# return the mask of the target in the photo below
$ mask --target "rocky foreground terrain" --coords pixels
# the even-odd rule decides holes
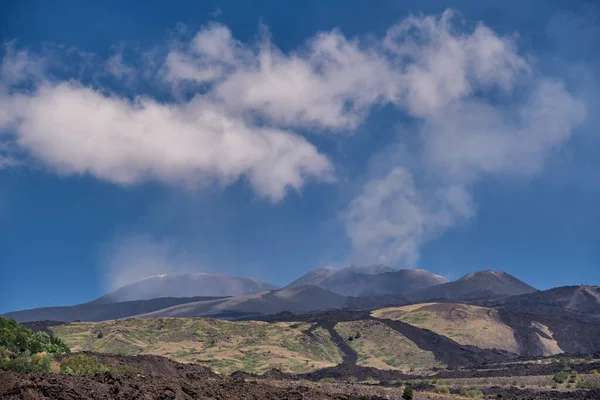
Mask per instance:
[[[312,399],[368,400],[401,399],[405,388],[409,384],[414,390],[414,399],[464,399],[468,398],[511,399],[600,399],[600,389],[587,389],[574,387],[570,388],[553,388],[550,383],[555,375],[567,368],[577,373],[579,382],[600,382],[596,375],[586,373],[591,369],[600,367],[600,361],[570,360],[567,364],[560,362],[521,363],[455,370],[443,370],[423,375],[392,373],[363,368],[338,367],[335,378],[321,378],[317,375],[307,376],[297,376],[271,371],[259,376],[243,373],[221,376],[202,366],[190,364],[181,364],[156,356],[117,356],[86,353],[87,357],[97,358],[109,371],[84,374],[32,373],[0,372],[0,399],[62,399],[66,400],[93,399],[271,399],[305,400]]]

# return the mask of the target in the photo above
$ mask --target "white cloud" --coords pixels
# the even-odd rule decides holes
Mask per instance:
[[[370,263],[374,262],[407,266],[412,266],[417,262],[420,248],[424,243],[436,237],[445,230],[460,221],[470,218],[475,211],[470,195],[460,186],[444,186],[425,192],[416,187],[412,173],[403,167],[394,167],[383,177],[371,180],[365,184],[358,196],[352,200],[344,215],[348,235],[353,245],[352,261],[360,263]]]
[[[7,108],[14,119],[12,127],[18,136],[18,144],[36,157],[64,174],[91,174],[99,178],[121,184],[128,184],[147,179],[155,179],[170,183],[181,183],[192,185],[214,180],[227,184],[245,175],[257,191],[273,200],[281,200],[287,187],[300,189],[305,179],[312,176],[326,178],[330,168],[329,161],[302,137],[283,130],[250,126],[199,96],[184,104],[163,104],[149,98],[139,97],[134,102],[115,96],[109,96],[73,82],[54,84],[42,84],[34,94],[21,94],[10,97]]]
[[[230,110],[242,114],[252,112],[268,119],[270,123],[289,126],[308,126],[326,129],[351,129],[361,122],[369,108],[375,103],[389,101],[395,73],[385,57],[379,50],[361,47],[358,41],[350,41],[337,31],[321,33],[310,39],[305,47],[286,55],[274,45],[264,27],[259,46],[247,45],[233,39],[230,30],[222,25],[214,24],[202,30],[188,43],[181,44],[167,54],[165,66],[165,78],[169,83],[177,85],[182,83],[211,84],[215,99],[224,103]]]
[[[261,46],[254,63],[239,68],[216,86],[215,91],[217,97],[236,110],[251,110],[260,114],[274,123],[294,126],[303,125],[328,129],[351,129],[357,126],[364,118],[370,107],[377,103],[383,103],[390,100],[396,75],[384,55],[375,50],[361,49],[357,41],[349,41],[340,32],[335,31],[327,33],[321,33],[310,41],[305,51],[285,55],[267,41]]]
[[[225,26],[218,24],[212,24],[198,32],[190,42],[177,45],[168,52],[164,65],[164,71],[165,79],[170,83],[176,85],[194,83],[198,84],[207,83],[212,83],[221,78],[237,64],[245,61],[248,54],[241,43],[234,40],[230,30]]]
[[[134,76],[136,72],[132,66],[126,64],[124,60],[123,54],[123,50],[122,48],[111,56],[106,63],[106,71],[111,75],[118,79],[125,79]]]
[[[8,42],[4,44],[4,56],[0,68],[0,94],[6,85],[22,83],[34,79],[38,79],[45,74],[46,61],[43,57],[32,54],[26,50],[16,50],[14,42]]]
[[[76,81],[55,82],[40,76],[34,90],[0,94],[0,127],[11,128],[20,147],[64,174],[87,173],[112,182],[127,184],[149,179],[192,185],[215,181],[225,184],[246,178],[257,192],[273,200],[281,200],[288,188],[300,189],[308,179],[331,180],[333,167],[329,159],[293,130],[306,129],[327,133],[351,132],[362,123],[373,106],[391,104],[420,123],[419,168],[409,167],[403,159],[392,160],[384,174],[371,177],[344,214],[355,257],[365,260],[414,263],[421,245],[455,224],[472,216],[475,208],[468,190],[476,181],[489,174],[529,175],[540,171],[548,154],[571,137],[574,127],[584,119],[584,105],[572,97],[559,82],[539,75],[532,61],[518,53],[513,38],[500,37],[481,23],[469,29],[457,15],[449,10],[440,16],[411,17],[390,28],[383,38],[349,39],[337,30],[318,33],[299,48],[286,53],[276,47],[265,29],[257,43],[244,43],[235,39],[226,25],[212,24],[199,31],[191,40],[173,43],[163,59],[155,59],[150,79],[161,80],[185,100],[161,101],[141,94],[132,101],[102,88],[93,88]],[[8,86],[24,76],[38,76],[13,53],[2,62],[11,77]],[[123,59],[111,59],[115,67],[121,66]]]
[[[422,245],[438,236],[451,227],[473,216],[476,208],[468,191],[473,184],[489,174],[501,174],[515,176],[530,175],[540,172],[547,156],[571,137],[575,127],[585,119],[585,105],[570,95],[560,83],[534,73],[533,67],[517,54],[514,44],[479,24],[470,34],[454,23],[455,16],[449,12],[440,17],[411,18],[390,30],[384,41],[386,48],[405,60],[403,80],[394,103],[421,122],[420,134],[419,163],[410,170],[401,167],[408,161],[396,158],[389,161],[386,172],[371,176],[344,214],[347,232],[352,244],[352,258],[361,262],[388,262],[395,265],[410,266],[417,262]]]
[[[504,106],[497,106],[481,100],[469,99],[440,111],[434,118],[427,119],[421,133],[424,141],[425,156],[429,166],[437,169],[437,173],[449,179],[467,183],[479,178],[484,174],[494,173],[524,175],[529,175],[539,172],[543,167],[545,157],[554,149],[562,144],[572,136],[573,128],[585,119],[585,108],[582,102],[575,99],[557,82],[546,79],[541,79],[534,84],[527,99],[514,105]]]
[[[8,155],[0,154],[0,169],[2,169],[19,165],[19,162],[10,156]]]
[[[21,148],[62,174],[89,174],[105,180],[121,184],[129,184],[148,179],[193,186],[215,181],[225,185],[242,178],[247,179],[256,192],[274,201],[282,200],[288,188],[299,190],[308,179],[332,180],[332,167],[330,161],[302,136],[275,126],[258,125],[239,113],[234,112],[212,95],[195,94],[190,100],[164,103],[142,94],[132,100],[118,95],[104,88],[95,88],[74,80],[60,81],[40,72],[38,61],[25,51],[17,52],[8,46],[2,65],[2,83],[0,87],[0,129],[16,136],[16,142]],[[228,41],[228,30],[214,26],[197,35],[190,47],[212,59],[210,63],[223,63],[234,57],[221,52]],[[130,72],[119,53],[108,60],[107,69],[119,78]],[[33,84],[22,91],[17,85],[32,76]],[[170,54],[166,59],[167,67],[172,59]]]
[[[472,32],[465,32],[458,15],[451,11],[447,11],[440,16],[412,17],[389,29],[383,41],[384,45],[402,65],[403,72],[402,79],[398,83],[396,104],[407,109],[410,114],[416,117],[428,118],[450,105],[455,101],[460,101],[480,90],[498,89],[504,91],[510,91],[517,80],[527,74],[530,68],[525,59],[518,55],[513,42],[508,38],[500,37],[480,23]]]

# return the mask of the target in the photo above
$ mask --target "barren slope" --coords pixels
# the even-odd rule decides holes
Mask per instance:
[[[519,353],[519,347],[513,329],[502,322],[496,310],[468,305],[451,303],[426,303],[414,305],[376,310],[371,314],[377,318],[399,320],[420,328],[427,329],[451,339],[462,345],[472,345],[480,348],[491,349],[495,348],[515,353]]]

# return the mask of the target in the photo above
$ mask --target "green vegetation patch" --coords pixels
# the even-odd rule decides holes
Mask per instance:
[[[0,317],[0,370],[9,370],[19,372],[50,372],[52,365],[52,355],[67,353],[70,351],[68,346],[59,339],[44,332],[36,332],[18,323],[14,320],[10,320]]]
[[[27,357],[35,353],[62,354],[70,351],[68,346],[59,339],[44,332],[35,332],[11,319],[10,320],[0,317],[0,347],[18,356],[23,356]]]
[[[87,374],[99,372],[108,372],[109,368],[104,365],[94,356],[79,354],[74,354],[65,358],[60,361],[60,371],[64,373],[79,374]]]

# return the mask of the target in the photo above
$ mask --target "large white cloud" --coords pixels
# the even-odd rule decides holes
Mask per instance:
[[[13,119],[13,128],[17,134],[17,143],[47,164],[52,166],[62,173],[89,173],[99,178],[122,184],[128,184],[147,179],[156,179],[166,182],[193,185],[214,179],[227,183],[246,175],[258,192],[278,201],[284,196],[286,187],[300,188],[308,176],[325,177],[330,167],[329,161],[302,137],[279,129],[251,126],[225,113],[222,109],[199,96],[184,104],[162,104],[155,100],[142,97],[132,101],[104,94],[74,82],[65,82],[57,84],[43,84],[32,94],[13,95],[4,105],[4,109]]]
[[[140,93],[133,101],[100,87],[90,87],[76,81],[61,81],[40,74],[39,63],[28,63],[26,53],[13,51],[3,59],[3,87],[0,93],[0,126],[13,133],[18,146],[62,173],[88,173],[105,180],[126,184],[148,179],[192,185],[215,181],[225,184],[246,177],[257,192],[273,200],[280,200],[289,188],[300,189],[308,179],[332,180],[333,163],[297,132],[349,133],[362,123],[374,106],[390,104],[418,122],[419,145],[412,157],[419,159],[418,168],[392,156],[385,172],[371,177],[344,214],[355,257],[365,261],[387,260],[390,264],[416,261],[420,245],[475,213],[469,189],[477,180],[490,174],[532,174],[540,171],[548,154],[571,137],[574,127],[584,119],[585,109],[558,81],[540,75],[531,59],[519,54],[513,39],[499,36],[481,23],[470,28],[450,10],[439,16],[411,17],[390,28],[383,38],[349,39],[337,30],[318,33],[299,48],[286,53],[277,48],[264,28],[257,43],[244,43],[234,38],[228,27],[215,23],[200,30],[191,40],[172,43],[163,58],[153,58],[152,68],[138,75],[161,82],[174,91],[176,100],[164,102]],[[109,60],[105,68],[117,78],[135,73],[119,53]],[[15,84],[27,78],[35,82],[24,90]]]

